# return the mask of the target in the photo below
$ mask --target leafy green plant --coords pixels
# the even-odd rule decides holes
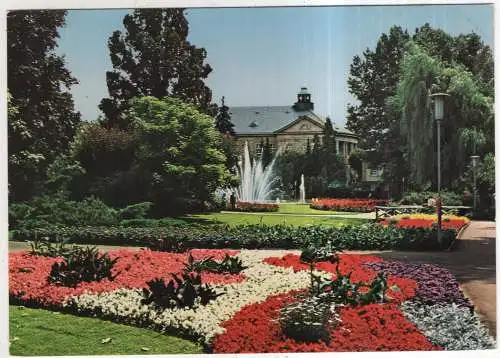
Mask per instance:
[[[344,275],[339,271],[337,262],[336,271],[336,275],[335,280],[325,279],[319,284],[318,295],[329,302],[333,302],[338,304],[361,305],[386,302],[388,299],[385,294],[388,288],[387,283],[387,278],[385,274],[381,272],[378,273],[371,283],[355,283],[351,282],[351,276],[352,272]],[[361,293],[359,289],[366,286],[369,290],[365,293]]]
[[[185,272],[180,279],[176,274],[172,274],[173,278],[166,285],[164,280],[160,278],[155,279],[147,282],[148,288],[143,288],[143,298],[142,303],[147,304],[154,303],[158,309],[164,308],[185,307],[193,307],[198,299],[201,305],[205,305],[224,293],[216,293],[214,289],[207,284],[201,284],[201,276],[199,273],[195,275]]]
[[[57,285],[69,287],[75,287],[82,282],[87,282],[100,281],[105,278],[112,281],[119,273],[112,275],[112,268],[119,258],[111,259],[106,253],[101,255],[96,247],[89,247],[83,248],[74,246],[63,262],[53,264],[48,278],[48,282]]]
[[[313,296],[309,296],[304,299],[286,306],[280,310],[280,315],[278,319],[283,334],[288,337],[300,342],[315,342],[322,341],[328,344],[330,341],[330,335],[329,330],[337,326],[340,321],[336,305],[322,301],[319,297]]]
[[[220,263],[216,261],[211,257],[197,261],[196,262],[190,253],[188,258],[188,262],[184,270],[186,272],[195,272],[200,273],[203,271],[218,273],[222,273],[237,274],[248,267],[244,266],[240,258],[236,257],[232,257],[226,254],[224,258]]]
[[[58,257],[68,257],[71,253],[74,247],[68,247],[64,242],[54,244],[46,241],[36,240],[31,242],[30,243],[31,250],[27,253],[32,256]]]
[[[125,208],[121,209],[119,213],[120,217],[123,220],[138,219],[145,219],[153,204],[152,202],[142,202],[135,204],[126,206]]]

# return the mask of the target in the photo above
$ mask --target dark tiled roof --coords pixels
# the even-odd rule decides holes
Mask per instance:
[[[246,135],[257,134],[267,134],[276,132],[290,124],[302,116],[306,116],[321,124],[325,124],[325,119],[317,115],[311,111],[296,111],[290,106],[270,106],[266,107],[231,107],[230,112],[231,120],[234,125],[235,134],[242,134]],[[354,135],[352,132],[342,127],[334,125],[334,128],[338,133],[350,135]]]

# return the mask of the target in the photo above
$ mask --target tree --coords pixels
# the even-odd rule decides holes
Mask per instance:
[[[64,26],[66,11],[58,10],[30,10],[28,11],[10,11],[7,16],[7,60],[8,88],[11,96],[9,100],[8,136],[9,140],[9,194],[12,201],[29,200],[36,192],[41,190],[48,165],[60,154],[67,152],[69,143],[75,132],[81,116],[75,111],[73,99],[69,90],[77,81],[66,67],[64,57],[57,55],[55,51],[59,37],[58,28]]]
[[[262,158],[262,164],[264,168],[268,166],[271,162],[273,158],[273,155],[269,140],[267,137],[265,143],[263,147]]]
[[[230,134],[231,136],[235,135],[234,129],[234,125],[231,121],[231,118],[229,112],[229,108],[225,104],[224,97],[222,97],[221,103],[222,105],[218,108],[218,112],[215,121],[215,126],[218,131],[223,134]]]
[[[211,201],[215,189],[230,181],[232,177],[225,166],[226,158],[221,148],[221,138],[219,133],[215,130],[212,117],[199,112],[193,105],[185,104],[180,99],[170,98],[159,99],[152,97],[140,97],[132,101],[130,110],[126,113],[126,117],[139,134],[139,143],[137,151],[137,161],[141,169],[150,173],[151,182],[147,200],[156,203],[157,215],[159,210],[162,214],[182,211],[188,205],[195,205],[200,209],[204,201]]]
[[[311,168],[310,175],[312,176],[316,176],[320,174],[322,167],[322,163],[321,158],[323,157],[322,154],[322,146],[320,138],[316,133],[313,138],[313,143],[312,147],[311,156],[313,159],[310,164],[311,166],[310,170]]]
[[[410,176],[418,186],[435,183],[436,163],[435,145],[437,140],[430,93],[445,92],[451,94],[445,105],[445,118],[442,123],[443,133],[440,139],[442,143],[442,182],[444,186],[452,186],[464,171],[467,158],[472,154],[476,154],[478,149],[492,151],[493,135],[493,99],[482,91],[475,76],[459,64],[449,64],[429,55],[423,48],[413,42],[409,42],[401,69],[401,79],[393,105],[400,106],[401,116],[401,128],[404,140],[404,153],[410,169]]]
[[[158,98],[172,96],[194,105],[199,109],[205,112],[210,111],[211,91],[204,82],[213,69],[204,62],[207,54],[204,48],[197,48],[187,40],[189,30],[188,23],[184,15],[184,9],[176,8],[165,9],[137,9],[131,14],[126,15],[123,22],[126,32],[115,31],[109,39],[108,44],[113,70],[106,73],[106,78],[109,97],[102,100],[99,107],[105,115],[104,125],[109,126],[118,126],[125,129],[128,124],[122,116],[132,98],[140,96],[152,96]]]

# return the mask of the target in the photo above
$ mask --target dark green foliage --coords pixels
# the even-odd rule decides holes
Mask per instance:
[[[133,204],[126,207],[120,210],[120,219],[124,220],[139,219],[145,219],[148,215],[149,210],[150,210],[153,203],[151,202],[143,202],[141,203]]]
[[[101,200],[91,197],[79,202],[73,201],[69,201],[66,197],[59,195],[37,197],[28,204],[11,204],[9,209],[11,222],[9,224],[12,229],[32,229],[41,228],[54,225],[58,225],[70,227],[73,226],[77,227],[82,226],[105,226],[103,225],[116,226],[119,222],[119,218],[117,210],[106,206]]]
[[[269,140],[269,138],[266,138],[266,140],[264,144],[263,143],[262,160],[262,164],[264,168],[268,166],[271,162],[273,158],[273,154],[271,148]]]
[[[47,167],[58,155],[67,153],[69,143],[75,132],[81,116],[75,111],[73,99],[69,89],[78,82],[66,67],[64,58],[56,53],[57,42],[59,37],[58,29],[65,25],[66,10],[23,10],[21,11],[9,11],[7,15],[7,79],[9,95],[8,106],[8,129],[9,199],[15,202],[29,200],[42,189]]]
[[[233,178],[226,167],[226,158],[221,148],[221,136],[215,129],[213,125],[213,118],[198,111],[195,107],[184,103],[177,99],[171,98],[158,99],[151,97],[141,97],[133,100],[127,116],[133,122],[133,126],[139,133],[139,144],[137,152],[137,165],[139,169],[148,179],[143,191],[147,195],[147,200],[155,203],[152,216],[167,216],[200,210],[205,206],[205,202],[211,202],[213,194],[217,188],[229,182]]]
[[[119,273],[113,275],[112,272],[113,265],[117,262],[118,258],[112,259],[106,254],[100,254],[97,247],[89,247],[83,248],[74,246],[63,262],[53,264],[48,278],[48,282],[54,284],[69,287],[75,287],[82,282],[87,282],[100,281],[106,278],[112,281]]]
[[[165,286],[165,280],[158,278],[147,282],[148,288],[143,289],[143,297],[142,304],[149,304],[154,303],[158,309],[173,308],[193,307],[197,299],[204,305],[222,295],[224,293],[216,293],[214,289],[207,284],[201,284],[201,274],[194,275],[189,273],[184,273],[180,278],[176,275],[172,273],[172,278]]]
[[[330,334],[329,330],[337,324],[337,320],[334,317],[336,312],[331,312],[332,305],[321,301],[317,297],[311,296],[286,306],[280,310],[280,315],[278,319],[281,329],[285,336],[293,339],[299,342],[317,342],[322,341],[326,343],[330,343]]]
[[[220,263],[216,261],[211,257],[197,261],[196,262],[190,253],[188,258],[188,262],[185,268],[185,272],[193,272],[201,273],[202,271],[206,271],[216,273],[221,273],[238,274],[248,267],[244,266],[240,258],[236,257],[232,257],[226,254],[224,258]]]
[[[27,254],[34,256],[57,257],[62,257],[67,258],[71,253],[74,247],[67,246],[63,242],[54,244],[50,242],[44,241],[36,240],[30,243],[31,250]]]
[[[120,221],[120,226],[124,227],[137,228],[142,228],[165,227],[184,227],[189,226],[187,222],[181,219],[167,218],[161,219],[132,219],[124,220]]]
[[[228,134],[234,136],[235,134],[234,129],[234,125],[231,121],[231,118],[229,112],[229,107],[225,106],[224,97],[222,97],[221,106],[217,108],[217,114],[215,118],[215,128],[222,134]]]
[[[399,202],[399,204],[404,205],[427,205],[428,198],[437,198],[437,192],[422,191],[420,192],[411,192],[407,193],[403,196]],[[463,205],[463,200],[462,196],[453,192],[447,191],[441,191],[440,195],[441,195],[443,206],[459,206]]]
[[[160,98],[172,96],[193,104],[198,108],[204,111],[208,111],[211,98],[211,92],[204,82],[213,69],[204,62],[207,54],[204,48],[198,48],[190,43],[187,39],[189,30],[188,23],[184,15],[184,8],[146,9],[135,9],[131,14],[126,15],[123,22],[125,28],[125,32],[117,31],[113,32],[108,41],[111,62],[114,70],[106,72],[106,77],[109,97],[102,100],[99,106],[107,118],[102,122],[108,127],[118,126],[126,129],[131,120],[122,116],[128,106],[128,102],[132,97],[149,96]]]
[[[36,230],[17,230],[13,232],[13,240],[32,240],[36,237],[45,237],[52,242],[59,242],[131,246],[145,246],[168,251],[183,251],[194,248],[232,248],[261,249],[265,248],[282,249],[301,249],[309,247],[321,248],[330,245],[338,250],[387,250],[391,249],[406,250],[438,250],[448,247],[456,238],[456,230],[443,230],[443,247],[438,246],[436,229],[382,227],[381,225],[374,223],[355,226],[333,227],[322,227],[318,226],[304,227],[296,227],[284,225],[244,225],[232,227],[220,226],[191,227],[139,228],[101,227],[47,227]]]

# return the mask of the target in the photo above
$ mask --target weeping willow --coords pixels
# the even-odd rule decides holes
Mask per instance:
[[[437,143],[436,126],[430,93],[445,92],[451,95],[445,104],[445,117],[442,122],[441,155],[443,185],[451,185],[464,171],[471,154],[478,154],[493,151],[494,145],[493,133],[494,129],[493,99],[482,93],[476,79],[460,65],[444,63],[425,52],[421,47],[410,41],[407,46],[401,66],[400,79],[396,95],[387,102],[393,112],[399,111],[402,147],[413,183],[421,188],[436,182]]]

